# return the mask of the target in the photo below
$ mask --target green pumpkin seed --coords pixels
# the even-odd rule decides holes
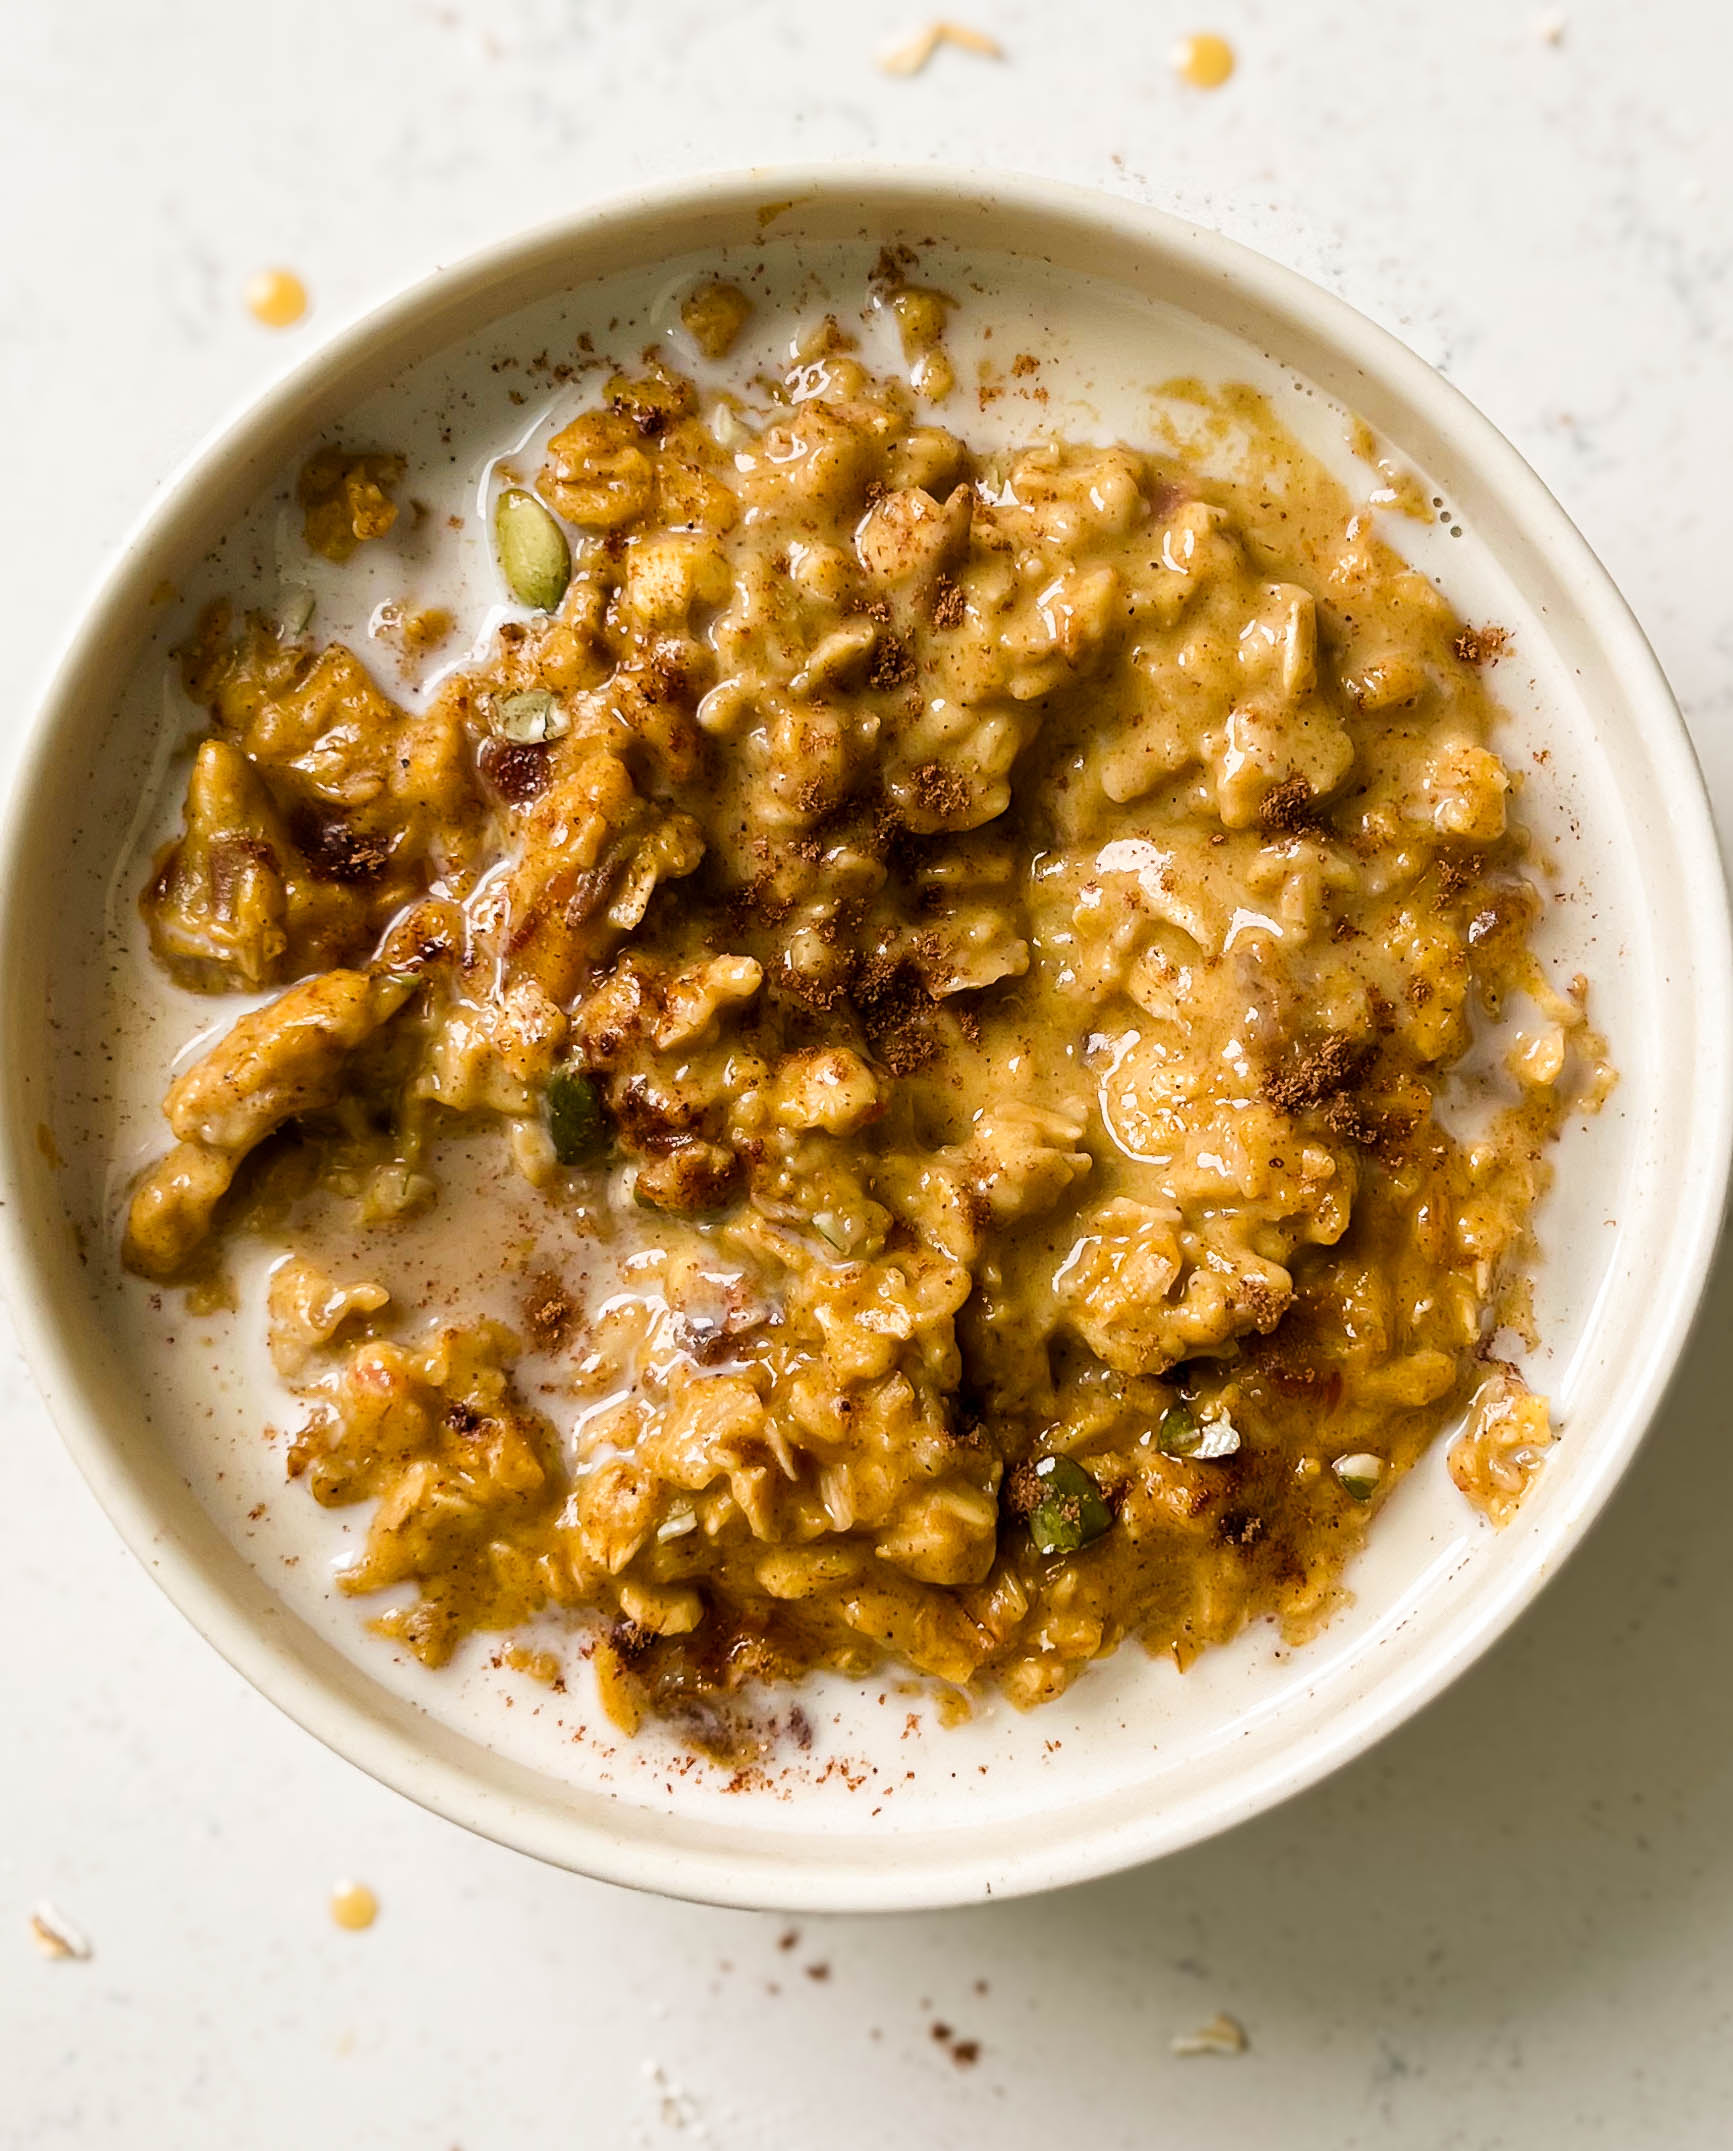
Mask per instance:
[[[511,595],[521,604],[541,611],[552,611],[559,603],[569,585],[571,569],[569,546],[559,523],[540,500],[522,488],[508,488],[499,495],[494,514],[495,549],[502,577]]]
[[[555,1068],[549,1078],[546,1095],[548,1130],[556,1158],[561,1165],[576,1166],[595,1162],[607,1148],[607,1131],[598,1089],[591,1076],[569,1063]]]
[[[497,737],[518,744],[539,744],[565,737],[571,720],[550,691],[543,689],[528,689],[511,694],[494,703],[488,713],[489,730]]]
[[[276,626],[277,638],[284,642],[293,641],[301,635],[310,623],[315,609],[315,594],[303,585],[289,585],[284,588]]]
[[[846,1256],[852,1251],[856,1237],[849,1220],[840,1214],[826,1210],[814,1213],[811,1221],[815,1231],[835,1252]]]
[[[1188,1403],[1179,1400],[1164,1412],[1156,1430],[1156,1445],[1163,1454],[1175,1459],[1213,1461],[1237,1454],[1242,1442],[1239,1432],[1219,1406],[1207,1408],[1201,1417]]]
[[[1062,1455],[1040,1458],[1032,1468],[1042,1490],[1028,1514],[1028,1528],[1036,1551],[1042,1555],[1071,1554],[1102,1536],[1111,1526],[1114,1517],[1094,1478],[1071,1458]]]
[[[1195,1415],[1189,1405],[1182,1401],[1167,1408],[1159,1421],[1156,1434],[1157,1447],[1164,1455],[1177,1459],[1187,1459],[1196,1455],[1202,1438],[1202,1433]]]
[[[1336,1459],[1331,1468],[1346,1492],[1356,1501],[1366,1502],[1371,1499],[1383,1477],[1387,1468],[1383,1459],[1371,1453],[1357,1453]]]

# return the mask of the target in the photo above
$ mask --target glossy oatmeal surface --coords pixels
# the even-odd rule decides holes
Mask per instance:
[[[287,1469],[323,1504],[377,1503],[344,1585],[429,1664],[466,1635],[565,1608],[621,1723],[820,1666],[862,1675],[883,1661],[1040,1702],[1129,1634],[1184,1661],[1264,1614],[1305,1636],[1337,1602],[1342,1568],[1400,1474],[1473,1403],[1452,1475],[1495,1519],[1509,1515],[1550,1436],[1544,1404],[1487,1353],[1500,1325],[1524,1326],[1522,1276],[1547,1143],[1573,1095],[1604,1080],[1579,989],[1555,991],[1527,947],[1539,905],[1482,675],[1498,636],[1466,628],[1247,390],[1194,391],[1236,474],[1206,477],[1186,456],[1046,440],[976,455],[944,345],[946,302],[886,269],[878,296],[901,324],[907,376],[874,375],[834,325],[810,335],[785,376],[718,395],[662,364],[571,393],[571,416],[502,480],[492,528],[519,611],[411,711],[310,623],[212,608],[182,654],[186,690],[209,713],[177,837],[142,895],[156,960],[194,993],[268,995],[175,1080],[165,1104],[176,1143],[132,1193],[126,1259],[214,1303],[238,1235],[272,1243],[271,1351],[304,1402]],[[306,544],[332,561],[389,533],[416,480],[388,447],[365,441],[313,457],[297,488]],[[510,1283],[455,1318],[417,1289],[429,1245]],[[708,285],[685,308],[696,353],[724,356],[748,302]],[[455,623],[405,606],[391,628],[400,650],[435,653]],[[488,1226],[491,1173],[517,1223]]]

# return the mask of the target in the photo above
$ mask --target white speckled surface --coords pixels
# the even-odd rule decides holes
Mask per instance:
[[[1733,2110],[1733,1710],[1728,1709],[1731,1270],[1664,1425],[1589,1546],[1506,1644],[1426,1716],[1330,1785],[1220,1842],[1131,1877],[1038,1902],[940,1917],[813,1923],[784,1951],[780,1921],[651,1903],[545,1871],[426,1817],[323,1753],[231,1676],[134,1567],[66,1463],[15,1358],[0,1361],[8,1465],[0,1523],[0,1715],[0,2146],[427,2147],[707,2145],[726,2151],[1088,2141],[1093,2147],[1723,2145]],[[1733,25],[1709,0],[1577,0],[1552,45],[1527,7],[1473,0],[1421,13],[1379,0],[1227,1],[1204,17],[1152,0],[1006,0],[969,12],[1007,45],[1003,64],[948,50],[912,82],[872,65],[922,7],[602,0],[304,0],[295,9],[91,0],[81,10],[15,10],[0,87],[0,376],[13,511],[0,537],[0,626],[20,661],[0,737],[9,758],[31,689],[111,539],[198,435],[327,324],[490,235],[654,172],[837,152],[1009,162],[1140,193],[1246,239],[1338,290],[1446,368],[1535,461],[1623,582],[1668,666],[1733,829],[1733,507],[1733,135],[1724,118]],[[1203,18],[1235,38],[1241,71],[1214,97],[1179,91],[1165,65],[1171,36]],[[256,329],[237,296],[251,269],[281,259],[307,276],[317,309],[302,331]],[[45,1896],[91,1935],[90,1963],[46,1963],[25,1922]],[[1224,2008],[1248,2027],[1245,2056],[1175,2060],[1168,2042]],[[377,1927],[343,1935],[324,1911],[331,1883],[354,1873],[380,1892]],[[931,2035],[935,2019],[982,2048],[965,2069]]]

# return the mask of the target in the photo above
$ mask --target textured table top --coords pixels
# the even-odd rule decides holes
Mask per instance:
[[[296,2148],[337,2140],[390,2151],[697,2143],[727,2151],[1081,2141],[1112,2148],[1725,2144],[1733,2127],[1733,1755],[1729,1269],[1662,1425],[1592,1540],[1510,1639],[1420,1720],[1321,1789],[1216,1843],[1128,1877],[1044,1900],[943,1916],[799,1922],[656,1903],[548,1871],[421,1813],[320,1749],[230,1674],[133,1565],[67,1462],[15,1354],[0,1356],[6,1452],[0,1574],[0,2146]],[[8,767],[37,680],[109,546],[193,441],[313,339],[409,277],[494,235],[652,175],[783,158],[863,154],[1022,166],[1133,193],[1230,232],[1339,291],[1447,371],[1528,454],[1608,561],[1660,649],[1733,829],[1733,229],[1732,18],[1708,0],[1392,8],[1386,0],[1227,0],[1197,16],[1164,0],[956,0],[1005,45],[1001,62],[947,49],[911,80],[882,73],[874,55],[924,18],[901,0],[824,11],[784,0],[303,1],[293,8],[91,1],[13,13],[0,89],[0,391],[10,464],[0,619],[16,660],[0,743]],[[301,329],[261,330],[239,300],[246,276],[272,261],[296,267],[316,302]],[[1241,66],[1214,95],[1181,88],[1166,55],[1188,28],[1224,31]],[[27,1915],[45,1897],[90,1936],[89,1962],[48,1962],[30,1942]],[[1249,2032],[1245,2054],[1176,2059],[1169,2042],[1225,2009]],[[326,1910],[332,1883],[353,1874],[379,1893],[377,1925],[345,1934]]]

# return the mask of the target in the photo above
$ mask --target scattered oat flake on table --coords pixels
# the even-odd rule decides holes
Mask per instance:
[[[28,1924],[32,1937],[41,1953],[50,1959],[88,1961],[94,1952],[87,1937],[52,1906],[45,1901],[38,1904],[30,1914]]]
[[[657,2096],[659,2117],[664,2127],[673,2130],[693,2130],[699,2142],[709,2142],[709,2128],[701,2109],[692,2094],[672,2079],[660,2064],[647,2060],[640,2067]]]
[[[999,59],[1004,57],[1004,48],[988,33],[954,21],[934,21],[880,55],[880,66],[886,72],[898,75],[914,75],[925,67],[943,43],[981,57]]]
[[[1535,34],[1545,43],[1556,45],[1562,42],[1567,26],[1567,17],[1561,9],[1547,10],[1537,17],[1534,24]]]
[[[1245,2052],[1250,2042],[1242,2025],[1234,2018],[1224,2013],[1219,2013],[1193,2033],[1176,2035],[1171,2041],[1171,2050],[1178,2057],[1189,2057],[1208,2054],[1238,2055]]]

